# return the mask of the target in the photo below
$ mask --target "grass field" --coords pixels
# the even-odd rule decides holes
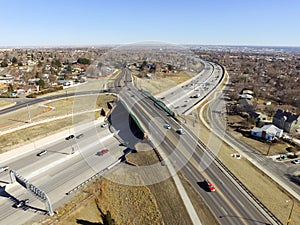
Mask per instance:
[[[146,78],[141,78],[135,77],[136,81],[136,86],[150,92],[153,96],[154,95],[167,90],[185,81],[190,79],[195,76],[195,73],[190,73],[182,71],[177,74],[171,75],[158,75],[154,76],[150,79]]]
[[[69,117],[56,120],[51,122],[47,122],[32,126],[12,132],[6,134],[0,135],[0,153],[4,152],[16,147],[33,141],[66,129],[73,126],[77,123],[87,120],[96,119],[100,116],[100,112],[91,112],[78,115],[73,115],[73,113],[100,108],[108,109],[107,102],[113,101],[116,98],[112,95],[101,95],[92,97],[94,98],[91,102],[91,96],[70,98],[54,101],[46,105],[55,107],[56,109],[43,112],[44,108],[37,105],[32,106],[31,115],[36,112],[40,115],[32,118],[32,122],[34,122],[48,119],[63,115],[69,115]],[[1,123],[4,124],[9,122],[13,124],[8,127],[10,128],[17,127],[17,126],[27,124],[26,118],[27,114],[25,109],[16,111],[16,112],[1,116]],[[76,110],[73,110],[75,102],[76,104]]]

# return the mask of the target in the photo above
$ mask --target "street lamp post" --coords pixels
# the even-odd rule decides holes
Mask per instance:
[[[289,215],[287,222],[287,225],[289,225],[290,221],[291,223],[291,218],[294,206],[294,199],[292,199],[292,205]],[[287,202],[289,201],[288,199]]]

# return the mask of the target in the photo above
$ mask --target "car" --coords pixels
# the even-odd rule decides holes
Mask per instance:
[[[0,173],[8,170],[10,168],[7,166],[2,166],[4,167],[0,167]]]
[[[101,127],[104,128],[108,126],[108,123],[104,122],[105,123],[101,124]]]
[[[41,156],[47,154],[47,150],[42,150],[41,152],[37,153],[37,156]]]
[[[164,127],[164,128],[169,129],[171,129],[171,126],[169,124],[165,124]]]
[[[106,122],[105,121],[102,125],[101,123],[101,127],[104,128],[108,126],[109,124]]]
[[[185,131],[181,128],[176,131],[176,132],[181,135],[185,134]]]
[[[104,149],[96,153],[96,155],[101,156],[102,156],[110,151],[108,149]]]
[[[29,199],[25,199],[20,201],[19,201],[14,204],[13,207],[18,208],[22,207],[28,203],[29,203]]]
[[[215,189],[215,188],[211,182],[210,184],[210,182],[207,178],[206,180],[205,178],[204,183],[208,191],[209,190],[211,192],[217,191]]]
[[[300,159],[296,159],[296,160],[291,161],[291,163],[296,164],[300,164]]]
[[[65,140],[69,140],[74,138],[76,136],[72,135],[69,135],[69,136],[65,138]]]
[[[84,134],[80,134],[76,136],[76,139],[79,139],[84,136]]]

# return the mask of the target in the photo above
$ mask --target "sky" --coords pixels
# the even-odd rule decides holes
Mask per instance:
[[[158,41],[177,44],[222,45],[280,46],[300,46],[300,0],[208,0],[204,1],[200,0],[101,0],[50,0],[18,0],[12,1],[0,0],[0,46],[47,46],[124,44],[147,41]]]

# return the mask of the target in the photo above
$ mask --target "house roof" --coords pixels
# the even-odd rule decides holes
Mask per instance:
[[[299,115],[292,113],[288,111],[283,111],[282,109],[278,109],[275,114],[274,117],[274,118],[281,119],[284,117],[286,117],[286,122],[292,123],[294,121],[298,119]]]
[[[262,127],[261,128],[255,127],[252,129],[252,132],[256,132],[256,133],[264,131],[267,133],[273,135],[271,134],[276,135],[278,133],[282,132],[283,130],[279,128],[272,124],[268,125],[265,125]]]

